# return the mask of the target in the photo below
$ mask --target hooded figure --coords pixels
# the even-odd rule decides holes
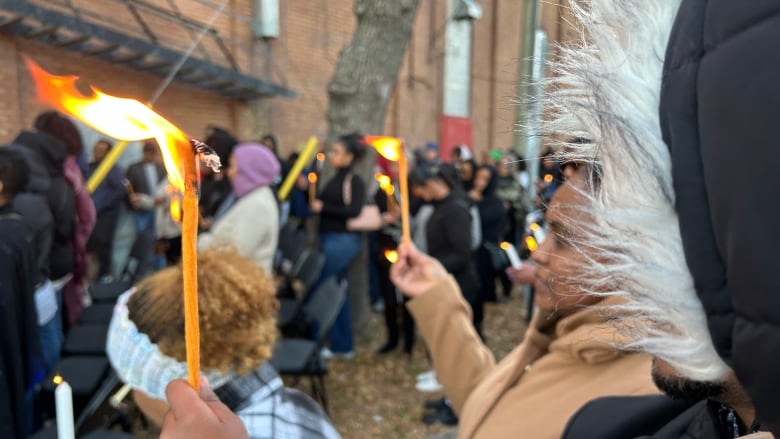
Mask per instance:
[[[722,152],[728,149],[754,168],[756,155],[732,146],[742,143],[722,133],[756,134],[754,129],[736,128],[717,117],[727,110],[740,112],[723,99],[712,78],[726,68],[720,56],[754,53],[750,42],[732,45],[737,54],[719,44],[735,34],[748,35],[746,28],[767,23],[757,19],[779,8],[715,1],[641,0],[593,0],[586,9],[572,2],[573,12],[588,36],[578,47],[561,48],[561,56],[551,63],[555,74],[547,83],[545,134],[560,139],[590,138],[590,142],[565,141],[560,145],[565,162],[588,163],[596,189],[588,194],[587,213],[595,219],[593,225],[583,224],[574,232],[595,252],[583,269],[591,274],[588,289],[625,298],[616,323],[630,341],[626,346],[654,355],[654,379],[667,394],[702,401],[659,430],[608,433],[588,428],[579,436],[573,433],[593,411],[588,405],[571,423],[570,437],[631,437],[656,433],[661,437],[731,438],[756,431],[762,422],[778,421],[778,332],[777,323],[777,281],[756,259],[771,263],[777,240],[765,239],[766,252],[736,251],[729,245],[760,244],[749,233],[767,238],[777,227],[750,227],[728,231],[729,218],[762,217],[762,222],[777,224],[777,203],[754,202],[737,210],[729,200],[746,198],[748,190],[740,191],[725,183],[733,177],[754,178],[755,173],[715,172]],[[597,426],[642,426],[627,415],[629,404],[619,400]],[[731,336],[749,350],[737,359]],[[657,423],[663,416],[651,416],[645,406],[637,414]],[[757,417],[745,388],[752,392],[758,411]],[[750,282],[729,284],[752,272]],[[777,89],[772,78],[760,92]],[[765,205],[766,217],[749,212]],[[728,364],[745,367],[737,372],[739,383]],[[777,40],[776,25],[765,30]],[[735,268],[755,264],[741,273]],[[706,11],[708,27],[703,26]]]
[[[232,246],[241,254],[252,259],[269,274],[272,273],[273,257],[277,245],[279,229],[279,210],[273,190],[269,187],[279,175],[280,165],[272,151],[262,145],[254,143],[243,143],[236,146],[228,161],[227,175],[233,186],[235,202],[216,222],[211,231],[200,235],[198,245],[200,249],[221,246]]]

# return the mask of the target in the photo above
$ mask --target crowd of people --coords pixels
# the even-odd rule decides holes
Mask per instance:
[[[710,2],[725,18],[709,27],[702,24],[711,10],[696,2],[628,1],[622,8],[597,0],[587,9],[573,8],[589,37],[582,47],[563,48],[545,93],[546,119],[540,122],[551,147],[539,157],[538,180],[531,181],[524,158],[500,150],[477,161],[468,145],[458,145],[444,158],[434,142],[416,150],[408,182],[411,188],[412,243],[402,243],[399,181],[396,164],[377,157],[359,132],[335,138],[297,179],[288,201],[279,204],[277,190],[297,157],[281,161],[274,136],[241,143],[223,128],[209,127],[206,141],[227,165],[224,173],[202,170],[198,245],[202,372],[199,394],[181,379],[186,375],[180,255],[181,232],[167,212],[172,194],[154,141],[142,144],[143,160],[124,171],[114,167],[90,196],[84,184],[113,146],[109,140],[98,141],[87,164],[79,131],[67,117],[48,111],[0,151],[0,308],[4,330],[0,336],[0,431],[3,437],[25,437],[39,426],[38,385],[59,359],[64,334],[77,323],[89,297],[87,284],[127,276],[135,285],[118,299],[109,328],[106,353],[119,378],[132,388],[134,402],[165,438],[340,437],[325,413],[307,394],[286,387],[270,362],[277,337],[277,247],[281,224],[316,225],[315,242],[324,258],[323,270],[301,300],[332,276],[344,280],[366,241],[372,253],[366,264],[376,287],[350,294],[367,294],[384,314],[387,340],[375,354],[386,355],[401,345],[408,356],[419,334],[431,359],[433,382],[442,387],[457,437],[610,438],[771,438],[780,431],[776,362],[777,330],[771,239],[778,208],[740,179],[755,175],[736,175],[733,187],[719,181],[724,166],[745,162],[732,151],[736,127],[750,127],[751,145],[768,146],[770,125],[763,118],[743,119],[751,103],[735,90],[723,61],[702,59],[708,52],[739,59],[764,72],[764,64],[728,47],[744,27],[774,37],[778,32],[760,27],[761,17],[775,17],[767,5],[753,5],[735,16],[719,1]],[[483,326],[485,302],[504,302],[516,285],[529,285],[535,307],[522,342],[499,362],[487,348]],[[348,362],[356,355],[350,300],[342,302],[321,358]],[[114,270],[112,243],[121,210],[131,212],[136,234],[127,265]],[[507,245],[518,247],[524,263],[513,266],[503,252]],[[356,164],[368,160],[376,179],[367,179]],[[757,74],[771,97],[777,95],[775,83]],[[750,165],[758,177],[769,179],[768,170]]]

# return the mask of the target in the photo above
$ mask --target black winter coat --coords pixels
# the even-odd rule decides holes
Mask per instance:
[[[26,150],[23,154],[31,170],[31,181],[27,191],[40,194],[46,197],[53,225],[48,260],[48,275],[50,279],[58,279],[72,272],[75,264],[75,255],[72,243],[76,227],[75,193],[64,177],[64,163],[67,156],[66,146],[63,142],[47,133],[24,131],[12,142],[14,147]],[[37,224],[44,216],[38,217],[35,209],[27,209],[20,205],[20,211],[34,228],[37,235],[39,228]],[[35,242],[40,242],[37,237]]]
[[[459,194],[451,193],[445,199],[433,201],[434,210],[426,225],[427,250],[429,255],[439,261],[449,273],[454,276],[464,296],[468,297],[479,289],[479,282],[473,262],[471,250],[471,217],[468,204]]]
[[[780,161],[778,121],[780,117],[780,58],[774,55],[780,46],[780,2],[768,0],[739,1],[729,0],[684,0],[679,12],[669,41],[664,66],[660,112],[663,135],[671,151],[676,201],[685,253],[700,298],[707,313],[709,328],[718,353],[734,370],[755,404],[759,418],[776,436],[780,435],[780,271],[780,203],[777,198],[777,165]]]
[[[10,205],[0,206],[0,438],[23,438],[28,414],[24,403],[26,390],[43,378],[44,368],[40,349],[36,310],[34,303],[34,282],[37,272],[33,251],[31,233],[20,214],[11,211]]]

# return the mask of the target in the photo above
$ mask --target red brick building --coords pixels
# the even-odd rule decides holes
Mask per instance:
[[[121,0],[27,0],[0,7],[0,97],[5,102],[0,109],[0,143],[10,140],[20,128],[28,127],[42,107],[35,102],[32,84],[22,58],[27,54],[53,73],[78,75],[106,92],[146,100],[151,96],[166,74],[210,20],[217,17],[193,54],[199,64],[185,63],[182,75],[175,80],[156,103],[154,107],[193,136],[201,136],[207,123],[225,127],[244,139],[258,138],[264,132],[275,132],[285,153],[293,150],[311,134],[323,137],[327,131],[325,116],[328,103],[326,88],[342,48],[350,39],[357,22],[352,10],[355,0],[282,0],[278,2],[278,38],[256,38],[252,33],[257,21],[254,8],[264,0],[225,0],[227,6],[220,11],[223,0],[133,0],[128,3]],[[503,148],[511,146],[523,3],[516,0],[481,0],[482,18],[473,22],[470,106],[474,149]],[[414,146],[438,140],[443,91],[443,69],[447,0],[421,0],[408,50],[389,103],[385,126],[386,132],[404,137]],[[561,37],[560,7],[547,5],[541,9],[542,23],[553,41]],[[288,89],[295,93],[295,97],[282,97]]]

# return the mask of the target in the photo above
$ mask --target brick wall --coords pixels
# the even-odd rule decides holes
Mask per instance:
[[[212,123],[228,128],[244,139],[256,138],[269,130],[277,135],[284,155],[294,150],[312,133],[323,138],[326,133],[327,86],[341,50],[350,41],[356,22],[352,9],[355,0],[280,0],[280,37],[274,40],[252,40],[250,22],[251,0],[229,0],[229,13],[221,15],[214,25],[233,52],[240,68],[261,78],[290,87],[299,93],[295,99],[277,98],[244,104],[195,88],[174,82],[154,107],[194,136],[202,136],[206,125]],[[517,70],[522,2],[515,0],[481,0],[483,18],[474,23],[471,103],[474,131],[474,148],[478,151],[511,146],[514,115],[515,80]],[[147,99],[163,78],[47,46],[0,34],[0,98],[7,104],[0,108],[0,142],[8,141],[20,128],[29,126],[35,114],[43,109],[34,100],[30,79],[21,60],[22,53],[31,55],[49,71],[79,75],[109,93]],[[438,138],[438,123],[441,110],[446,0],[421,0],[412,37],[388,108],[385,131],[405,138],[412,147]],[[206,22],[215,10],[202,0],[174,0],[188,19]],[[191,36],[180,31],[167,31],[166,22],[141,11],[168,43],[186,47]],[[117,1],[74,2],[95,12],[115,16],[119,20],[132,20],[120,16]],[[209,54],[219,59],[219,48],[208,38],[194,55]],[[168,0],[146,0],[167,9]],[[51,5],[45,0],[34,0],[38,4]]]

